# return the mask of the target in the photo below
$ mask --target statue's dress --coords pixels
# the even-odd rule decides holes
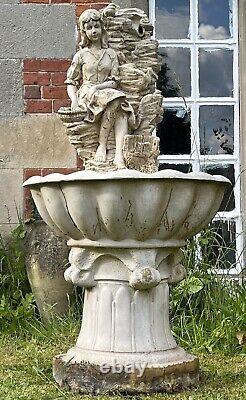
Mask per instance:
[[[103,48],[96,53],[90,50],[91,49],[87,47],[79,50],[75,55],[67,73],[67,78],[65,83],[75,85],[78,89],[78,104],[87,114],[84,120],[92,123],[97,121],[102,113],[106,108],[109,103],[116,99],[121,99],[121,108],[128,113],[128,118],[130,125],[134,125],[135,120],[134,111],[132,107],[126,99],[126,95],[121,91],[113,88],[108,88],[96,90],[93,95],[89,95],[88,90],[94,85],[113,80],[118,82],[119,78],[119,65],[116,52],[110,48]],[[81,86],[79,81],[83,82]]]

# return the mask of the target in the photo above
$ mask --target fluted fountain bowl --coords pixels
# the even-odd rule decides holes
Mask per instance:
[[[226,187],[230,184],[229,180],[221,176],[214,176],[204,173],[190,173],[186,174],[172,170],[165,170],[150,174],[125,169],[106,173],[101,173],[90,171],[81,171],[66,175],[55,173],[44,177],[36,176],[30,178],[23,184],[30,189],[38,211],[45,222],[58,234],[69,239],[69,245],[105,247],[155,247],[178,247],[183,246],[186,240],[206,227],[219,209]]]

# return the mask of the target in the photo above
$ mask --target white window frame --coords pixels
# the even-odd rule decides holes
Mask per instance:
[[[194,172],[201,172],[201,166],[217,164],[226,165],[230,164],[234,166],[235,181],[234,191],[235,203],[235,209],[231,211],[218,212],[213,221],[219,220],[225,222],[234,221],[236,226],[236,266],[228,270],[221,269],[217,269],[215,273],[222,274],[239,275],[243,267],[243,251],[244,245],[242,223],[241,203],[240,196],[241,191],[240,161],[239,117],[239,59],[238,55],[239,51],[238,28],[238,0],[230,0],[230,6],[233,11],[232,17],[233,36],[226,40],[215,39],[213,40],[200,39],[198,36],[198,0],[190,0],[190,37],[186,39],[168,39],[158,40],[160,49],[167,47],[176,47],[189,48],[191,51],[191,96],[185,99],[186,104],[191,110],[191,154],[186,155],[160,155],[159,158],[160,163],[171,164],[191,164]],[[200,146],[199,129],[199,105],[234,105],[234,151],[233,155],[220,154],[216,155],[199,155]],[[199,73],[198,54],[199,48],[229,49],[233,51],[233,97],[199,97]],[[180,97],[164,98],[164,108],[184,107],[184,98]],[[149,0],[149,14],[150,20],[155,27],[155,0]],[[155,29],[153,35],[155,38]]]

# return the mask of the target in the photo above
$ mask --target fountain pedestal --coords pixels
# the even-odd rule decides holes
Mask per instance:
[[[199,376],[197,358],[188,354],[181,348],[177,346],[169,326],[169,284],[181,280],[185,274],[184,268],[179,264],[179,253],[176,248],[158,249],[107,248],[101,249],[92,248],[82,249],[73,246],[70,255],[71,267],[65,272],[65,278],[78,285],[86,287],[84,300],[83,319],[81,330],[76,345],[64,355],[55,358],[53,371],[56,381],[62,386],[67,385],[84,393],[125,392],[131,393],[161,391],[172,391],[197,385]]]

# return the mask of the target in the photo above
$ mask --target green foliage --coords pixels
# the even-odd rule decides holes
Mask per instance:
[[[18,330],[26,324],[28,320],[34,316],[34,299],[29,285],[25,267],[24,253],[23,244],[25,236],[24,224],[20,224],[17,228],[12,231],[10,240],[6,241],[0,236],[0,329],[3,330],[7,329],[11,331],[15,331]]]
[[[241,330],[245,330],[246,324],[246,290],[245,286],[240,284],[236,281],[224,276],[219,276],[213,273],[214,266],[222,268],[228,248],[221,254],[221,258],[214,256],[215,243],[221,242],[217,232],[209,228],[198,237],[190,241],[184,251],[184,260],[183,264],[187,272],[187,277],[182,282],[171,289],[171,323],[175,335],[182,346],[200,351],[212,352],[219,351],[224,353],[241,352],[246,351],[238,343],[236,337],[236,333]]]

